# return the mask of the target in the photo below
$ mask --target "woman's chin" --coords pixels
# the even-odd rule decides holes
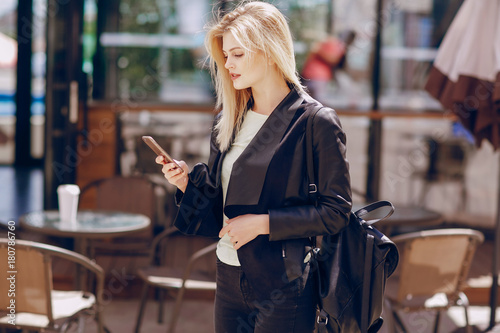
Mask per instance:
[[[235,82],[233,82],[233,86],[235,90],[243,90],[248,88],[250,87],[244,86]]]

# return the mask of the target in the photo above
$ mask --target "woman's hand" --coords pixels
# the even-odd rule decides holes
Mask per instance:
[[[263,214],[257,215],[253,214],[246,214],[227,220],[228,225],[221,229],[219,236],[220,237],[227,233],[229,236],[234,248],[237,250],[241,247],[257,237],[258,235],[265,234],[269,234],[269,214]]]
[[[185,192],[188,182],[188,177],[189,169],[187,165],[184,161],[180,161],[174,160],[182,169],[178,168],[174,163],[166,163],[164,156],[157,156],[156,163],[163,165],[162,171],[165,177],[169,183],[177,187],[183,192]]]

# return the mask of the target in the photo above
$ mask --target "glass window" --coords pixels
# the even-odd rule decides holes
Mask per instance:
[[[97,48],[102,47],[102,54],[104,61],[101,68],[92,68],[93,72],[104,69],[106,77],[105,94],[94,94],[95,98],[114,99],[128,99],[145,103],[157,101],[177,103],[183,102],[198,103],[210,103],[213,99],[210,86],[210,77],[202,65],[204,59],[203,34],[203,27],[210,11],[210,3],[205,0],[193,0],[185,3],[179,0],[157,1],[145,1],[121,0],[116,8],[112,6],[102,6],[97,10],[109,12],[98,14],[96,20],[101,15],[110,17],[99,37],[99,42]]]
[[[94,14],[86,16],[92,29],[85,29],[84,43],[88,41],[85,66],[87,72],[94,75],[95,99],[129,99],[142,103],[213,103],[213,91],[209,75],[203,65],[206,54],[203,44],[205,23],[212,17],[212,7],[217,6],[224,12],[235,8],[237,1],[214,2],[210,0],[192,0],[188,2],[179,0],[148,1],[124,0],[96,4],[96,0],[86,0]],[[313,95],[320,100],[339,109],[370,109],[373,103],[372,90],[372,70],[373,46],[377,25],[376,0],[290,0],[284,1],[270,0],[288,17],[295,43],[297,67]],[[382,0],[382,16],[381,82],[380,108],[415,109],[428,109],[439,108],[439,104],[428,95],[423,89],[429,68],[436,54],[439,42],[461,1],[447,0],[445,5],[431,0],[421,0],[412,2],[396,0]],[[326,66],[324,56],[326,51],[332,58]],[[339,41],[345,43],[343,50],[339,45]],[[103,23],[99,26],[99,16]]]
[[[17,75],[17,53],[18,42],[22,42],[22,35],[17,33],[17,0],[5,0],[0,3],[0,47],[1,51],[0,56],[0,164],[9,164],[14,163],[16,110],[15,98]],[[44,153],[45,89],[45,65],[46,61],[45,46],[45,18],[47,14],[47,8],[46,0],[33,0],[32,41],[32,76],[31,87],[32,93],[31,116],[30,120],[31,126],[31,154],[34,159],[42,158]]]
[[[120,0],[116,6],[99,4],[98,14],[91,19],[98,22],[96,31],[98,42],[92,66],[85,65],[94,76],[94,98],[107,100],[128,99],[144,103],[164,102],[171,103],[213,103],[213,89],[208,71],[203,66],[206,55],[203,43],[204,37],[204,25],[212,16],[213,1],[207,0],[195,0],[187,2],[179,0],[147,1]],[[288,18],[294,39],[298,70],[301,72],[310,50],[330,35],[340,39],[350,35],[346,32],[363,28],[355,23],[362,17],[373,18],[373,10],[366,9],[363,3],[373,1],[361,1],[361,5],[350,6],[348,1],[312,0],[304,1],[291,0],[287,1],[272,1]],[[369,55],[371,51],[371,36],[365,36],[356,46],[354,52],[349,51],[349,62],[344,59],[342,68],[337,68],[339,72],[326,82],[329,99],[325,101],[338,106],[365,107],[370,104]],[[222,12],[232,10],[238,2],[228,1],[215,4]],[[99,19],[101,15],[106,19],[99,31]],[[349,20],[344,18],[346,11],[343,6],[349,7]],[[99,83],[103,81],[101,91],[99,89]],[[96,0],[86,0],[95,4]],[[361,13],[357,12],[359,8],[363,9]],[[106,77],[100,78],[102,72]]]
[[[2,51],[0,54],[0,164],[9,164],[13,162],[14,158],[15,116],[16,109],[15,104],[16,76],[17,52],[17,30],[16,26],[17,10],[17,0],[1,1],[0,8],[0,47]]]
[[[445,0],[441,1],[424,0],[414,1],[386,0],[383,7],[383,36],[381,54],[381,64],[382,68],[381,81],[381,93],[380,102],[381,108],[410,109],[416,110],[435,109],[441,109],[441,105],[424,90],[430,68],[437,53],[437,49],[443,36],[462,1]]]
[[[38,159],[43,158],[44,154],[45,122],[45,103],[46,81],[46,28],[47,6],[47,0],[33,0],[33,25],[32,54],[32,87],[31,126],[31,156]]]

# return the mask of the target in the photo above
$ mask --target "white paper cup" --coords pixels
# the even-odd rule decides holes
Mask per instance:
[[[59,185],[57,189],[58,196],[59,210],[61,223],[72,224],[76,223],[77,219],[78,203],[80,191],[78,185],[69,184]]]

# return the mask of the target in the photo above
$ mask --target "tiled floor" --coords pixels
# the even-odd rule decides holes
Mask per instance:
[[[182,309],[176,328],[176,333],[208,333],[213,331],[213,303],[210,301],[186,301]],[[138,299],[122,300],[114,300],[105,307],[104,314],[105,328],[112,333],[129,333],[134,332],[136,322],[139,303]],[[165,303],[165,315],[162,323],[158,323],[157,314],[157,304],[151,300],[147,305],[142,324],[139,332],[144,333],[163,333],[167,332],[169,320],[169,314],[172,307],[172,302]],[[75,323],[69,328],[68,333],[76,333],[80,328],[85,333],[97,333],[97,324],[87,316],[79,326]]]
[[[213,332],[213,305],[211,301],[197,301],[191,300],[184,303],[178,322],[176,333],[208,333]],[[110,332],[126,333],[132,332],[135,326],[138,303],[138,299],[116,299],[107,304],[104,311],[106,326]],[[166,332],[168,325],[168,316],[172,306],[172,302],[166,302],[165,307],[165,322],[161,324],[157,323],[157,307],[155,301],[150,301],[147,306],[143,323],[140,332],[155,333]],[[433,331],[435,314],[427,312],[421,312],[414,314],[403,315],[403,319],[410,333],[429,333]],[[463,327],[465,323],[462,308],[454,307],[441,316],[439,333],[460,333],[465,332]],[[482,332],[486,329],[490,313],[487,307],[472,306],[469,310],[470,320],[474,333]],[[91,320],[86,320],[84,332],[95,333],[95,324]],[[388,333],[388,328],[384,325],[379,333]],[[69,332],[77,332],[75,327]],[[500,309],[496,315],[500,318]]]
[[[213,332],[213,301],[208,300],[200,301],[189,300],[184,303],[178,320],[176,332],[192,333]],[[112,300],[105,309],[106,326],[112,332],[124,333],[133,332],[136,322],[139,303],[139,299],[123,300],[123,299]],[[140,331],[144,333],[166,332],[168,325],[173,302],[171,301],[165,303],[164,320],[162,324],[157,323],[158,310],[157,303],[151,300],[146,307]]]

